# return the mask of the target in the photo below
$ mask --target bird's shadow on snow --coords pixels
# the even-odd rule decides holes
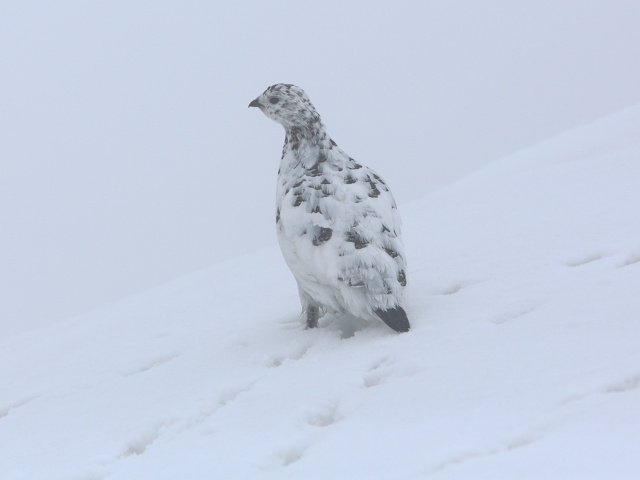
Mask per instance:
[[[383,332],[387,327],[380,322],[376,323],[347,315],[345,314],[327,314],[319,321],[319,327],[328,331],[337,333],[341,339],[348,339],[354,336],[360,331]]]
[[[343,340],[362,335],[382,336],[396,333],[381,322],[374,322],[340,313],[334,314],[328,313],[319,319],[317,328],[306,328],[304,319],[301,317],[278,322],[284,329],[291,330],[303,330],[307,332],[325,333],[329,333],[331,337],[336,337]]]

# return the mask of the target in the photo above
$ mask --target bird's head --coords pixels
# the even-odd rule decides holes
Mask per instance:
[[[281,124],[285,129],[292,128],[300,128],[304,129],[312,127],[320,122],[320,117],[313,106],[304,90],[294,85],[288,84],[276,84],[269,87],[259,96],[249,104],[249,107],[258,107],[269,118]]]

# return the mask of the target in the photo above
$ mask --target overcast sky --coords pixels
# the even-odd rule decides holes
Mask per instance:
[[[275,244],[274,211],[275,180],[283,137],[282,128],[246,105],[268,86],[278,82],[295,83],[306,89],[335,141],[351,156],[377,170],[390,183],[400,207],[496,159],[566,129],[590,121],[640,101],[640,2],[608,0],[477,1],[230,2],[153,0],[129,2],[1,2],[0,7],[0,162],[0,334],[15,332],[68,317],[249,250]]]

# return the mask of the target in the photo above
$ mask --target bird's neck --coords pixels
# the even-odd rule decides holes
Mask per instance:
[[[286,136],[286,140],[289,145],[294,146],[295,144],[303,142],[310,146],[325,148],[328,148],[330,144],[330,139],[323,124],[319,121],[316,121],[307,125],[301,126],[293,126],[285,128]]]
[[[323,156],[326,158],[327,153],[332,147],[330,138],[326,132],[324,125],[318,121],[302,127],[296,126],[286,128],[285,144],[283,151],[283,161],[289,161],[300,165],[304,168],[310,168],[317,162],[317,158]]]

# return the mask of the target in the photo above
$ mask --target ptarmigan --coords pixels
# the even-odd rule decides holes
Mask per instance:
[[[285,259],[297,282],[302,306],[307,318],[307,328],[317,327],[318,319],[325,313],[342,313],[368,320],[383,321],[395,331],[406,332],[411,327],[402,305],[403,291],[406,284],[406,261],[400,234],[401,221],[389,188],[375,172],[350,158],[328,135],[319,115],[302,88],[289,84],[275,84],[250,103],[249,107],[257,107],[269,118],[281,124],[286,133],[277,181],[276,220],[279,243]]]

